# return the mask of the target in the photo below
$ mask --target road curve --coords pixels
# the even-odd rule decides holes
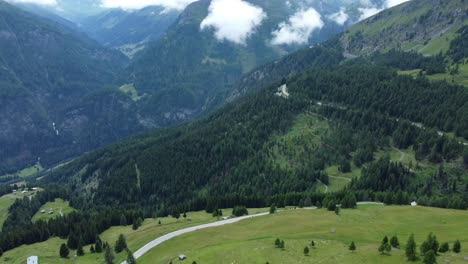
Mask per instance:
[[[186,228],[169,233],[158,238],[150,242],[141,248],[136,251],[133,255],[137,259],[155,247],[175,237],[188,233],[203,229],[231,224],[247,219],[268,215],[270,213],[266,212],[267,213],[262,213],[234,218],[196,226]],[[125,264],[128,262],[124,261],[120,264]]]

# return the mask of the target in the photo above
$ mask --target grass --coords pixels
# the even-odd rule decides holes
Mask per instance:
[[[202,230],[180,236],[169,241],[155,248],[139,259],[137,263],[168,263],[180,254],[184,254],[188,256],[187,264],[196,261],[200,263],[278,263],[407,263],[404,256],[404,251],[395,249],[388,255],[383,256],[378,253],[377,249],[383,237],[397,235],[403,247],[411,232],[415,234],[416,241],[419,246],[429,232],[435,232],[440,242],[448,241],[451,245],[457,239],[462,240],[462,254],[444,254],[439,258],[439,262],[447,259],[452,263],[463,263],[463,256],[468,253],[468,231],[466,227],[467,211],[458,211],[423,207],[375,206],[360,206],[354,210],[341,210],[340,216],[325,210],[288,210],[276,214],[243,221],[235,224]],[[316,249],[311,250],[310,256],[304,256],[303,249],[312,240],[316,241]],[[284,239],[285,243],[285,250],[281,250],[274,247],[273,243],[276,238]],[[354,254],[347,249],[352,240],[356,243],[357,250]],[[330,231],[334,229],[335,233]]]
[[[430,80],[441,81],[441,80],[445,80],[450,83],[453,83],[461,85],[468,87],[468,64],[460,64],[459,67],[459,73],[455,75],[450,75],[449,73],[445,73],[432,75],[427,76]]]
[[[361,174],[361,168],[356,167],[354,163],[352,161],[351,166],[351,172],[347,173],[343,173],[339,171],[338,166],[331,166],[326,168],[325,171],[329,176],[329,192],[332,192],[341,190],[346,186],[348,185],[351,179],[355,178],[359,178]],[[337,177],[349,179],[349,180],[334,178],[332,177]]]
[[[138,230],[133,230],[131,226],[119,226],[111,228],[100,235],[101,239],[108,242],[113,247],[119,235],[123,233],[126,238],[127,244],[131,251],[135,251],[156,238],[171,232],[188,227],[215,221],[217,220],[210,215],[203,211],[198,212],[191,212],[187,213],[187,217],[191,217],[192,221],[188,221],[182,217],[178,220],[169,217],[154,219],[146,219]],[[103,254],[90,254],[90,245],[84,246],[85,255],[81,257],[75,257],[75,251],[71,251],[69,259],[63,259],[59,258],[59,248],[62,243],[66,243],[66,239],[52,238],[47,241],[30,245],[25,245],[6,252],[0,259],[0,263],[15,264],[23,264],[28,256],[37,255],[41,264],[70,263],[84,264],[93,263],[104,263],[104,258]],[[115,263],[119,263],[127,258],[125,253],[121,253],[116,255]],[[267,212],[270,208],[262,208],[258,209],[248,209],[251,214],[259,212]],[[233,209],[223,209],[223,215],[230,215]]]
[[[0,176],[0,178],[10,177],[13,176],[17,176],[21,178],[26,178],[32,176],[33,176],[44,170],[44,168],[39,164],[37,164],[37,165],[22,169],[22,170],[17,172],[13,174],[8,174]]]
[[[283,169],[293,169],[309,154],[310,150],[316,149],[319,145],[321,141],[321,137],[329,130],[329,125],[326,121],[317,116],[306,114],[301,114],[296,117],[293,125],[287,133],[273,136],[271,143],[272,147],[270,149],[271,155],[274,163],[278,164]]]
[[[30,195],[34,195],[37,191],[32,191],[24,194],[20,192],[22,191],[18,189],[18,193],[14,194],[7,194],[1,197],[0,198],[0,227],[2,227],[4,222],[7,218],[9,213],[8,211],[9,207],[13,204],[16,199],[22,199]]]
[[[131,97],[131,98],[134,102],[138,102],[140,100],[145,96],[139,96],[137,91],[133,84],[127,84],[120,87],[119,90]]]
[[[450,75],[447,71],[447,73],[436,74],[432,75],[426,75],[426,76],[429,80],[436,81],[441,81],[445,80],[449,83],[461,85],[467,87],[468,87],[468,64],[460,64],[459,67],[459,73],[454,75]],[[403,75],[408,75],[413,77],[416,78],[421,70],[419,69],[413,69],[415,70],[398,71],[398,74]]]
[[[55,199],[55,201],[53,202],[49,202],[42,206],[34,216],[33,215],[32,221],[35,222],[39,220],[48,221],[48,220],[61,215],[60,212],[64,215],[65,215],[74,211],[75,209],[69,206],[69,202],[61,199]],[[51,214],[48,213],[51,208],[54,212],[55,213]],[[41,213],[42,210],[46,211],[44,212],[46,213]]]

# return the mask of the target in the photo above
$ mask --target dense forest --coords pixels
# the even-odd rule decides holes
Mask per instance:
[[[133,206],[153,206],[155,211],[166,210],[166,206],[180,204],[187,208],[204,203],[213,198],[219,200],[252,197],[263,198],[285,193],[314,191],[317,178],[326,181],[322,171],[328,165],[345,163],[354,159],[361,165],[372,160],[374,151],[379,147],[384,147],[390,141],[402,149],[414,145],[419,159],[435,163],[456,159],[462,155],[464,147],[460,142],[440,134],[439,130],[449,132],[454,131],[457,135],[467,138],[468,96],[466,89],[443,82],[430,82],[422,76],[416,79],[406,76],[399,76],[393,69],[376,65],[368,66],[358,63],[351,63],[328,70],[314,70],[286,82],[291,95],[286,99],[275,95],[278,84],[225,107],[212,115],[197,122],[142,135],[88,155],[53,173],[48,177],[48,181],[69,181],[72,192],[74,205],[80,208],[89,208],[98,205]],[[297,115],[309,110],[333,120],[330,131],[321,138],[322,147],[307,150],[304,154],[311,158],[304,159],[293,169],[284,168],[273,162],[269,151],[274,135],[287,133]],[[87,193],[86,186],[99,181],[98,187]],[[357,135],[366,140],[353,140]]]

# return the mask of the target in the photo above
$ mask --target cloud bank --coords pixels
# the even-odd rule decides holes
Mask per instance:
[[[203,30],[209,28],[213,28],[217,39],[221,41],[227,40],[239,44],[245,45],[247,39],[254,33],[256,28],[261,25],[262,22],[267,16],[262,8],[241,0],[213,0],[209,7],[209,15],[200,23],[200,29]]]
[[[301,10],[296,13],[291,17],[290,17],[288,23],[284,22],[279,24],[279,28],[272,32],[273,36],[272,44],[276,45],[289,44],[306,44],[313,31],[320,29],[324,26],[324,22],[322,21],[321,16],[314,8],[310,8],[306,10]]]
[[[101,0],[101,6],[107,8],[111,8],[134,9],[140,9],[149,6],[162,6],[168,9],[182,10],[186,7],[191,3],[197,0]]]
[[[7,0],[7,2],[16,3],[26,3],[31,4],[46,5],[53,6],[57,5],[57,1],[55,0]]]
[[[346,13],[344,8],[341,8],[339,12],[329,15],[328,18],[336,23],[340,25],[344,25],[349,18],[349,15]]]

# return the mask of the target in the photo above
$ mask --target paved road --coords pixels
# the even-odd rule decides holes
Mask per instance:
[[[144,246],[134,253],[135,260],[137,259],[155,247],[175,237],[188,233],[203,229],[231,224],[247,219],[268,215],[270,213],[262,213],[234,218],[220,221],[201,225],[191,227],[179,230],[169,233],[154,240],[150,242]],[[126,264],[126,261],[125,261],[120,264]]]

